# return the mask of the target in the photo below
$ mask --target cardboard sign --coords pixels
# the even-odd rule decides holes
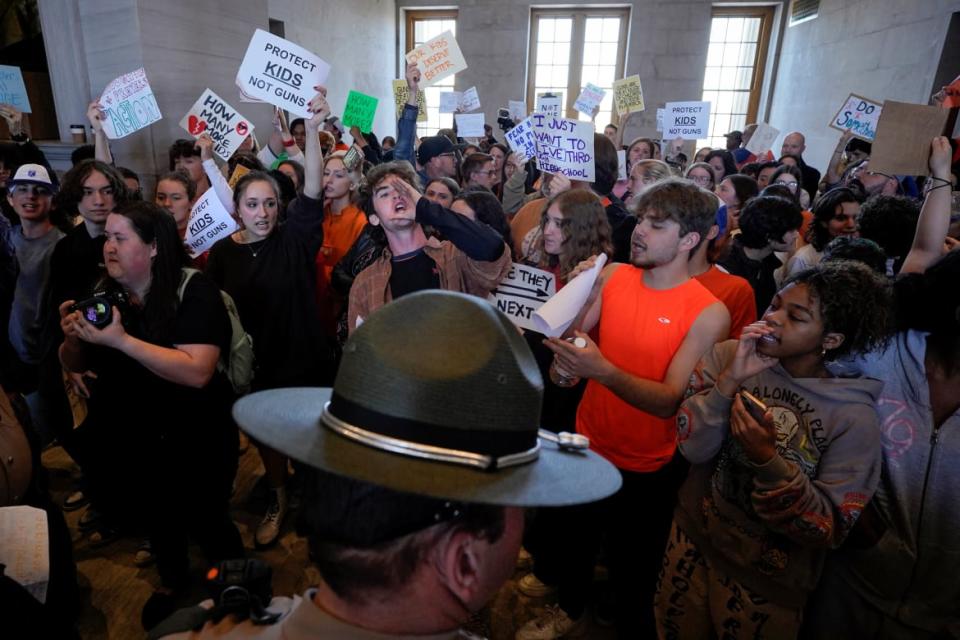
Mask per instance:
[[[829,126],[841,131],[850,131],[853,135],[872,142],[876,136],[877,125],[882,111],[882,105],[876,102],[855,94],[851,94],[831,121]]]
[[[510,100],[508,103],[508,107],[511,119],[516,119],[523,120],[527,115],[526,103],[523,101],[518,101]]]
[[[479,137],[484,137],[485,133],[484,126],[484,114],[480,113],[472,114],[461,114],[457,113],[455,117],[458,135],[465,138]]]
[[[240,88],[251,97],[260,99],[305,118],[312,116],[307,110],[309,102],[316,93],[315,86],[325,84],[330,70],[330,65],[311,52],[295,44],[261,29],[257,29],[249,44],[237,77]]]
[[[888,100],[884,102],[870,156],[869,170],[892,175],[923,175],[927,174],[932,139],[943,134],[950,111],[939,107],[896,102]]]
[[[745,147],[749,152],[757,156],[761,155],[772,148],[774,143],[779,135],[779,130],[765,123],[759,123],[750,138]]]
[[[593,123],[554,117],[538,113],[530,116],[533,124],[533,132],[536,143],[538,167],[544,172],[564,175],[573,180],[592,182],[595,178],[594,155],[594,128]]]
[[[665,139],[682,138],[686,140],[693,140],[707,138],[709,133],[710,102],[689,101],[685,102],[670,102],[665,105],[665,113],[663,134]]]
[[[206,132],[214,141],[213,152],[225,161],[229,159],[241,143],[252,133],[254,126],[208,87],[201,95],[180,122],[180,126],[191,134],[195,139]]]
[[[393,90],[395,101],[397,120],[401,117],[403,110],[408,98],[409,90],[405,80],[400,79],[398,80],[393,80]],[[425,91],[420,89],[417,96],[418,110],[417,122],[426,122],[428,119]]]
[[[31,108],[21,71],[19,67],[4,65],[0,65],[0,103],[11,105],[17,109],[22,113],[31,113]]]
[[[144,69],[141,68],[113,80],[108,84],[99,100],[105,114],[103,129],[108,138],[113,139],[122,138],[161,119],[161,113],[146,77]]]
[[[357,126],[363,133],[371,133],[372,127],[379,99],[353,90],[349,92],[341,121],[347,129],[353,126]]]
[[[522,157],[522,162],[525,162],[531,158],[536,157],[536,143],[533,135],[532,122],[529,116],[520,122],[514,127],[506,132],[505,137],[509,145],[513,151]]]
[[[196,257],[207,251],[220,239],[227,237],[239,228],[236,222],[220,201],[212,186],[197,200],[191,211],[185,241],[190,257]]]
[[[422,87],[429,87],[449,76],[458,73],[467,69],[467,65],[458,45],[451,31],[448,30],[410,51],[405,56],[407,63],[416,63],[421,73]]]
[[[5,567],[4,573],[21,586],[38,602],[45,603],[50,577],[50,553],[48,519],[46,511],[29,506],[5,506],[0,509],[0,561]]]
[[[645,108],[639,75],[634,75],[614,82],[613,87],[616,110],[618,114],[623,115],[628,113],[644,111]]]
[[[574,106],[576,110],[592,117],[595,109],[599,107],[606,94],[605,90],[591,83],[588,83],[582,90],[580,95],[575,102]]]
[[[236,185],[242,177],[251,171],[250,169],[238,163],[228,181],[228,184],[231,190],[235,189]]]
[[[656,131],[661,132],[663,131],[663,126],[665,111],[666,110],[662,108],[658,108],[656,111]]]
[[[549,115],[558,118],[562,117],[561,108],[561,97],[550,94],[541,94],[537,96],[536,109],[536,113]]]
[[[628,179],[627,173],[626,150],[621,149],[617,150],[618,166],[618,181],[623,181]]]
[[[549,272],[514,262],[508,274],[491,293],[488,300],[511,319],[516,326],[526,329],[536,330],[532,315],[556,293],[555,275]]]

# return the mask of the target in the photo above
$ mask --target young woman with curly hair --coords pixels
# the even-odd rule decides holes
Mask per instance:
[[[598,197],[592,191],[577,189],[561,193],[549,203],[542,217],[536,246],[539,257],[539,267],[554,272],[558,278],[558,285],[563,282],[576,265],[589,257],[603,253],[612,256],[611,232],[604,208]]]
[[[857,233],[857,219],[863,199],[850,188],[840,187],[832,190],[821,196],[812,210],[812,220],[805,234],[807,244],[799,249],[786,264],[785,278],[817,265],[827,244],[836,237],[845,236],[855,237]]]
[[[837,261],[798,274],[781,288],[759,322],[746,326],[740,338],[717,344],[703,359],[692,377],[694,393],[683,403],[677,417],[679,451],[693,466],[680,492],[654,608],[661,637],[707,637],[733,625],[752,637],[796,638],[805,601],[817,583],[826,553],[842,543],[879,484],[881,465],[881,434],[876,405],[883,383],[875,379],[846,375],[833,361],[842,356],[870,351],[886,343],[891,294],[885,280],[860,263]]]

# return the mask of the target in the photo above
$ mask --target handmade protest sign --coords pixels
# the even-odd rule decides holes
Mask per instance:
[[[874,140],[878,123],[882,110],[882,104],[876,102],[855,94],[851,94],[831,121],[829,126],[841,131],[850,131],[853,135],[869,141]]]
[[[31,113],[31,107],[20,68],[15,66],[0,65],[0,103],[11,105],[23,113]]]
[[[759,123],[746,144],[745,149],[758,157],[771,149],[780,132],[779,130],[765,123]]]
[[[235,189],[237,182],[245,175],[251,171],[250,169],[246,167],[241,164],[237,164],[233,172],[228,181],[228,184],[231,189]]]
[[[606,254],[601,253],[597,258],[593,267],[582,272],[570,281],[555,295],[534,314],[534,329],[547,337],[558,337],[564,333],[576,317],[587,300],[595,282],[607,260]]]
[[[538,94],[535,112],[545,114],[558,118],[562,117],[561,110],[561,102],[562,98],[553,94]]]
[[[507,102],[511,120],[512,119],[522,119],[526,117],[527,111],[526,103],[523,101],[517,101],[511,100]]]
[[[239,79],[236,79],[235,82],[237,86],[240,102],[244,103],[265,104],[267,102],[253,97],[244,92],[244,91],[240,86]]]
[[[393,90],[395,101],[397,120],[402,116],[404,106],[407,102],[409,91],[406,81],[402,79],[393,80]],[[418,110],[417,122],[426,122],[428,118],[425,94],[424,90],[420,89],[417,96]]]
[[[461,114],[457,113],[455,117],[458,135],[465,138],[478,137],[482,137],[485,135],[484,126],[484,116],[482,113],[470,114]]]
[[[591,83],[587,83],[576,100],[574,106],[576,110],[587,115],[592,116],[595,109],[599,107],[606,94],[605,90]]]
[[[352,90],[348,92],[348,96],[341,121],[346,128],[357,126],[362,132],[367,133],[371,132],[374,119],[378,103],[378,99],[374,97]]]
[[[488,300],[509,317],[515,325],[524,329],[537,330],[532,317],[539,308],[556,293],[555,275],[546,271],[514,262],[507,275],[490,294]]]
[[[642,90],[639,75],[635,75],[615,81],[613,85],[614,99],[617,113],[623,115],[628,113],[644,111],[645,109]]]
[[[617,150],[618,168],[618,181],[628,180],[626,164],[626,150],[622,149]]]
[[[665,105],[665,112],[663,133],[666,140],[680,137],[686,140],[695,140],[709,137],[709,124],[710,102],[686,101],[684,102],[670,102]]]
[[[869,170],[890,175],[923,175],[927,172],[932,139],[943,134],[950,111],[939,107],[896,102],[888,100],[884,102],[870,156]]]
[[[161,119],[160,111],[145,74],[144,68],[140,69],[116,78],[107,85],[99,101],[105,114],[103,129],[108,138],[113,139],[122,138]]]
[[[525,162],[531,158],[536,157],[536,143],[533,134],[531,118],[527,117],[520,122],[514,127],[506,132],[505,136],[509,145],[513,151],[522,157],[521,162]]]
[[[461,96],[461,92],[440,92],[440,98],[439,113],[453,113],[457,111],[460,103]]]
[[[592,123],[554,117],[536,112],[530,116],[536,146],[538,167],[544,172],[564,175],[571,179],[591,182],[595,179],[594,156],[594,127]]]
[[[475,111],[481,108],[481,105],[476,87],[472,87],[461,93],[458,106],[460,111],[465,113]]]
[[[213,152],[226,162],[246,137],[252,133],[254,126],[208,87],[201,95],[180,122],[180,126],[195,138],[205,133],[210,136],[214,143]]]
[[[249,44],[237,77],[240,88],[249,96],[260,99],[305,118],[311,117],[306,107],[316,93],[315,86],[324,85],[330,70],[330,65],[311,52],[295,44],[261,29],[257,29]]]
[[[405,57],[408,64],[416,63],[421,73],[421,83],[423,87],[428,87],[451,75],[455,74],[467,69],[467,65],[458,45],[451,31],[448,30],[408,52]]]
[[[208,250],[219,240],[228,236],[238,229],[238,225],[232,216],[226,210],[216,194],[215,189],[211,186],[194,205],[191,211],[185,241],[190,257],[196,257]]]

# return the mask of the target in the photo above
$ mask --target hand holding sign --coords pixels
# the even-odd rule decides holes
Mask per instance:
[[[119,77],[109,83],[105,89],[99,101],[107,117],[103,120],[103,129],[109,139],[122,138],[161,119],[161,114],[155,98],[145,74],[145,69],[141,68]]]
[[[305,120],[305,128],[315,133],[319,131],[325,120],[330,114],[330,108],[326,98],[326,88],[322,86],[317,86],[313,88],[319,92],[307,103],[307,111],[311,114],[309,118]]]
[[[203,133],[197,138],[195,146],[200,149],[201,153],[200,156],[202,161],[213,159],[213,152],[214,144],[213,140],[208,133]]]
[[[0,115],[6,122],[11,135],[19,135],[23,133],[22,120],[23,116],[22,112],[12,105],[6,104],[0,104]]]
[[[417,104],[416,99],[410,96],[416,96],[419,90],[419,85],[421,78],[421,72],[419,66],[414,62],[408,62],[406,66],[405,75],[408,91],[408,104],[415,105]]]
[[[203,134],[207,134],[213,143],[213,152],[225,161],[229,159],[241,144],[253,131],[254,126],[208,87],[201,95],[180,122],[180,126],[189,132],[195,138]]]
[[[102,107],[98,101],[93,101],[88,106],[86,114],[88,119],[95,134],[103,130],[103,121],[105,118],[105,114]]]

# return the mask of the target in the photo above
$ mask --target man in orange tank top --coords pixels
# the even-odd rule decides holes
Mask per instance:
[[[565,509],[540,514],[557,521],[553,528],[564,556],[551,564],[559,591],[559,609],[529,623],[517,638],[553,638],[569,632],[582,617],[592,580],[593,563],[603,539],[615,598],[615,614],[620,638],[654,638],[653,595],[678,490],[687,469],[680,460],[674,461],[676,433],[674,419],[697,361],[717,342],[727,338],[731,319],[725,306],[689,274],[688,262],[715,222],[716,197],[687,180],[669,179],[650,188],[637,202],[638,223],[632,235],[630,264],[611,264],[601,273],[590,299],[573,325],[575,335],[587,341],[584,349],[557,338],[548,340],[558,367],[572,375],[590,380],[577,412],[577,431],[590,438],[590,448],[617,465],[625,482],[618,493],[588,508]],[[586,334],[598,326],[597,344]],[[592,259],[577,267],[584,270],[592,264]]]

